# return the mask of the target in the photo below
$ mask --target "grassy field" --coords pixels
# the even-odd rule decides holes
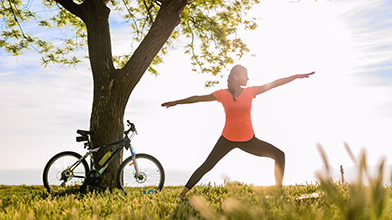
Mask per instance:
[[[382,187],[376,184],[367,186],[356,184],[351,185],[337,184],[327,181],[316,185],[305,185],[285,186],[282,191],[269,187],[251,186],[238,183],[229,183],[224,186],[196,186],[183,201],[177,197],[182,187],[166,187],[162,192],[155,194],[144,194],[140,191],[132,190],[126,197],[119,189],[111,192],[81,194],[75,193],[66,194],[61,196],[54,196],[47,194],[42,186],[0,186],[0,219],[120,219],[234,219],[242,220],[249,219],[349,219],[392,219],[392,196],[390,187]]]
[[[139,189],[129,189],[127,197],[121,190],[82,194],[75,192],[69,192],[62,195],[52,195],[47,193],[43,186],[10,186],[0,185],[0,220],[7,219],[15,219],[26,220],[65,219],[69,220],[78,219],[133,219],[137,220],[170,219],[176,220],[189,219],[226,220],[258,220],[262,219],[297,220],[336,220],[392,220],[392,187],[383,185],[385,160],[380,161],[377,176],[369,176],[365,153],[358,159],[354,158],[350,150],[348,150],[358,168],[358,178],[357,182],[350,184],[337,183],[332,181],[327,157],[321,147],[319,148],[326,171],[326,175],[318,177],[318,183],[314,185],[300,185],[286,186],[281,189],[247,185],[236,182],[230,182],[222,186],[197,186],[191,190],[186,199],[180,199],[176,196],[182,191],[182,187],[165,187],[162,192],[154,194],[145,194]]]

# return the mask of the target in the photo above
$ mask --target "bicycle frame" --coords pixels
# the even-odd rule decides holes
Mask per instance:
[[[99,170],[97,170],[99,175],[101,175],[104,173],[108,166],[116,155],[120,153],[123,148],[128,149],[130,149],[131,155],[133,159],[136,173],[136,177],[140,175],[140,173],[135,157],[136,154],[131,144],[131,140],[133,139],[136,134],[136,131],[133,131],[130,136],[129,138],[126,132],[125,137],[122,139],[118,141],[92,149],[89,149],[87,153],[81,157],[81,158],[68,168],[68,170],[72,171],[78,166],[82,163],[83,160],[90,156],[90,171],[95,169],[95,163],[92,154],[99,151],[102,148],[108,147],[119,144],[119,145],[112,154],[107,161],[103,164]],[[73,177],[77,177],[81,178],[82,177],[76,176]]]

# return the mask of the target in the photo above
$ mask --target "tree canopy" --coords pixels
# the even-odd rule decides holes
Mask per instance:
[[[196,72],[210,73],[214,75],[218,74],[222,69],[249,50],[237,33],[242,29],[254,30],[257,26],[254,18],[247,16],[247,12],[260,0],[231,0],[227,1],[219,0],[193,0],[188,2],[180,16],[181,21],[159,53],[148,68],[150,72],[157,74],[155,66],[163,61],[163,57],[168,53],[170,47],[184,47],[184,52],[189,55]],[[59,63],[73,65],[80,63],[87,55],[76,51],[87,47],[87,33],[85,23],[78,17],[63,7],[66,1],[44,0],[40,4],[31,0],[26,1],[18,0],[2,0],[1,5],[0,17],[3,21],[0,43],[0,47],[12,55],[21,55],[24,50],[31,49],[41,55],[42,64]],[[129,27],[129,44],[138,45],[145,37],[155,20],[158,12],[163,4],[167,4],[170,0],[103,0],[111,10],[111,23],[121,23]],[[117,68],[122,68],[133,54],[137,47],[133,46],[134,49],[125,54],[112,56]],[[54,36],[49,33],[52,28],[62,28],[63,36]],[[73,2],[80,5],[88,0],[74,0]]]

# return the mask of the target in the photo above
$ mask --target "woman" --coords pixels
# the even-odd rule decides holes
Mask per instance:
[[[216,100],[222,103],[226,114],[226,123],[221,136],[205,161],[191,176],[180,195],[180,198],[183,198],[189,190],[229,152],[233,149],[237,147],[244,151],[252,154],[258,156],[271,158],[275,160],[275,180],[278,187],[282,187],[285,165],[285,154],[280,150],[274,146],[255,137],[251,119],[251,113],[252,101],[257,95],[265,92],[271,89],[285,84],[299,78],[306,78],[315,73],[300,74],[282,78],[261,86],[245,87],[249,79],[247,69],[241,65],[237,65],[232,68],[228,77],[228,88],[216,91],[209,95],[195,96],[175,101],[167,102],[162,104],[163,107],[171,107],[180,104],[187,104],[199,102],[214,101]]]

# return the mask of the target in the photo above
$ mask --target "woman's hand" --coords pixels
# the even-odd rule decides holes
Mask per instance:
[[[298,78],[308,78],[309,76],[314,74],[316,72],[310,72],[312,73],[303,74],[299,74],[295,75],[297,79]]]
[[[173,102],[168,102],[161,104],[162,107],[166,107],[167,108],[172,107],[176,105],[177,105],[176,101],[171,101]]]

